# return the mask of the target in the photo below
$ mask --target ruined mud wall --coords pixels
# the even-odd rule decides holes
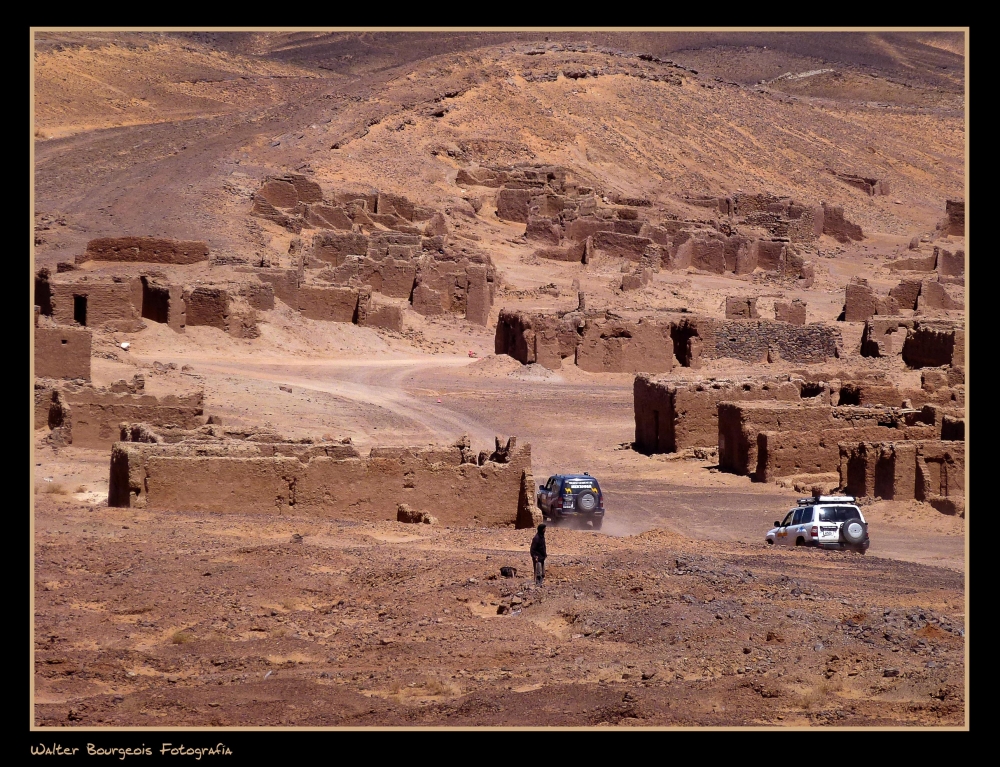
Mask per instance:
[[[578,327],[585,315],[573,313],[561,317],[553,314],[534,314],[501,309],[495,335],[495,353],[509,355],[523,364],[539,364],[549,369],[559,369],[564,358],[575,357],[577,345],[579,341]]]
[[[965,367],[965,328],[945,321],[915,321],[912,329],[909,329],[902,347],[902,359],[908,366],[917,368],[947,365]]]
[[[108,505],[153,509],[210,511],[220,513],[294,514],[324,518],[362,520],[396,520],[397,505],[404,502],[417,511],[428,511],[444,525],[506,525],[516,523],[522,474],[530,471],[530,445],[514,446],[502,458],[504,462],[489,459],[479,462],[463,448],[373,448],[366,459],[339,445],[333,454],[327,454],[324,445],[241,443],[225,442],[217,445],[194,443],[160,444],[117,442],[112,448]]]
[[[82,379],[88,382],[91,378],[91,365],[92,331],[86,328],[78,328],[69,326],[51,327],[35,326],[34,331],[34,374],[37,378]]]
[[[776,359],[805,363],[820,362],[835,356],[840,336],[840,331],[818,323],[798,326],[788,323],[761,319],[720,321],[702,317],[681,317],[673,319],[644,318],[637,321],[625,320],[600,312],[572,313],[562,315],[526,314],[505,310],[500,313],[495,338],[495,353],[509,355],[525,364],[537,362],[555,370],[573,347],[577,366],[592,372],[662,373],[671,370],[675,361],[686,367],[698,368],[700,358],[730,357],[756,363]]]
[[[861,440],[886,440],[935,439],[940,433],[939,427],[922,421],[923,414],[908,412],[898,408],[867,408],[848,406],[807,405],[784,402],[723,402],[718,404],[718,426],[719,465],[721,470],[753,477],[759,480],[792,474],[837,472],[839,463],[838,443],[846,440],[851,433]]]
[[[204,241],[186,241],[148,237],[121,237],[119,238],[100,238],[89,241],[85,253],[77,257],[77,263],[92,260],[127,262],[144,262],[179,265],[195,263],[209,259],[209,247]]]
[[[965,478],[965,444],[961,441],[924,440],[907,442],[885,441],[844,441],[839,446],[840,463],[838,468],[841,486],[849,493],[858,497],[875,497],[887,500],[918,500],[931,503],[946,513],[964,512]]]
[[[633,392],[635,431],[635,449],[644,453],[668,453],[691,447],[715,446],[719,438],[718,403],[722,401],[766,400],[771,401],[798,401],[801,395],[800,386],[788,378],[759,378],[734,381],[659,381],[648,375],[638,375],[634,381]]]
[[[74,325],[81,319],[86,327],[98,327],[110,324],[114,329],[126,332],[135,332],[142,327],[140,315],[141,285],[138,279],[128,280],[119,277],[106,281],[97,281],[84,278],[70,282],[49,282],[52,319],[59,324]]]
[[[60,412],[47,415],[46,420],[51,429],[54,421],[60,426],[69,426],[72,444],[76,447],[93,448],[109,448],[119,437],[121,422],[144,422],[156,427],[191,429],[204,424],[204,392],[199,390],[188,394],[158,397],[144,393],[144,378],[137,374],[130,383],[122,380],[108,387],[82,386],[68,383],[57,387],[59,397],[49,396],[50,406]]]
[[[674,358],[670,323],[644,319],[634,322],[612,319],[587,320],[576,349],[576,365],[589,372],[656,373],[668,372],[673,368]]]
[[[299,289],[299,304],[298,308],[303,317],[317,320],[352,323],[356,320],[360,292],[359,288],[339,287],[321,287],[309,285],[301,285]]]

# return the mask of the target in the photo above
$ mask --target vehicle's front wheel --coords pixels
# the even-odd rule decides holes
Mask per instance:
[[[773,545],[774,543],[774,541],[770,539],[766,539],[766,544],[769,545]]]

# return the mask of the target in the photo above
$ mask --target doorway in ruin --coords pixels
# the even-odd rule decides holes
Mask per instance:
[[[83,295],[73,295],[73,315],[74,319],[80,326],[87,326],[87,296]]]
[[[683,367],[691,367],[694,356],[694,339],[698,338],[698,330],[685,322],[679,324],[672,326],[670,334],[673,342],[673,352],[679,364]]]
[[[35,279],[35,304],[40,307],[40,314],[50,317],[53,313],[51,287],[48,278],[48,272],[44,270],[44,277],[41,272]]]
[[[875,464],[874,483],[874,495],[885,500],[892,500],[894,497],[894,457],[889,455],[880,455]]]
[[[169,290],[161,286],[149,283],[146,276],[141,277],[142,291],[141,317],[160,323],[167,323],[169,311]]]
[[[660,451],[660,415],[658,410],[652,410],[653,420],[653,452],[656,453]]]
[[[811,398],[819,396],[825,393],[825,387],[822,383],[816,382],[807,382],[802,385],[800,393],[800,398]]]
[[[839,395],[838,405],[842,406],[847,405],[856,406],[860,406],[861,402],[861,388],[855,385],[848,384],[841,387]]]
[[[848,494],[857,497],[864,497],[868,496],[867,478],[867,462],[865,456],[859,455],[853,455],[848,459],[847,485],[846,490]]]

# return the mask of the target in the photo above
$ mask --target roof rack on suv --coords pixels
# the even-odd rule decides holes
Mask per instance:
[[[853,496],[833,496],[821,495],[816,497],[802,498],[798,499],[797,504],[801,506],[812,505],[819,503],[854,503],[857,499]]]

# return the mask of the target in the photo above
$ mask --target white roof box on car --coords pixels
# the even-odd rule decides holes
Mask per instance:
[[[820,495],[814,497],[798,499],[798,505],[809,505],[817,503],[855,503],[856,499],[854,496],[846,496]]]

